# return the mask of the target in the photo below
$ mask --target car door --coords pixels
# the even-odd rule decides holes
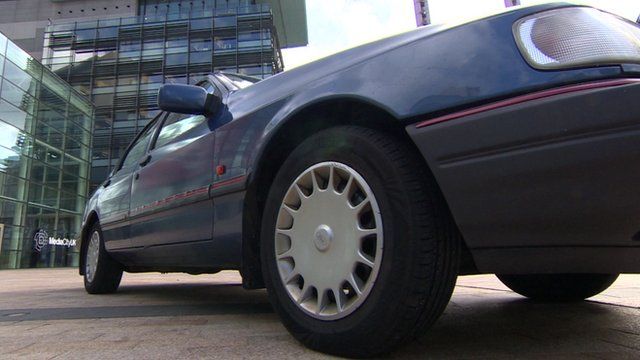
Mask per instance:
[[[123,158],[119,163],[114,172],[103,184],[103,189],[99,200],[100,220],[103,232],[105,243],[105,247],[109,250],[121,249],[130,247],[131,243],[129,237],[129,228],[127,219],[129,210],[132,180],[134,173],[137,168],[139,159],[144,155],[153,136],[157,121],[152,121],[136,138],[129,147]]]
[[[190,115],[169,113],[164,120],[147,154],[139,163],[133,177],[130,214],[131,228],[131,239],[133,246],[145,249],[160,245],[198,242],[211,239],[213,228],[213,203],[209,196],[209,187],[213,180],[214,172],[213,154],[215,137],[210,125],[214,119],[201,115]],[[161,253],[151,251],[141,255],[144,260],[154,262],[160,257],[171,260],[171,253]]]

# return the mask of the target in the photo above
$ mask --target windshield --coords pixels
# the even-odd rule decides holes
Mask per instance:
[[[223,73],[221,74],[234,84],[237,88],[242,89],[247,87],[262,80],[262,79],[249,76],[236,74],[227,73]]]

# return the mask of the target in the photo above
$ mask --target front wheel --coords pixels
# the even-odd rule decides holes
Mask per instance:
[[[118,290],[121,279],[123,273],[122,266],[110,257],[105,248],[101,228],[97,222],[91,229],[90,235],[87,239],[88,243],[85,253],[84,266],[84,282],[85,290],[91,294],[99,294],[112,293]]]
[[[270,190],[264,211],[261,234],[261,258],[270,300],[285,325],[294,337],[312,349],[342,356],[359,357],[383,354],[413,338],[437,319],[450,299],[457,274],[460,241],[435,183],[418,157],[400,141],[377,131],[356,127],[338,127],[322,131],[309,138],[292,152],[279,171]]]
[[[509,288],[519,294],[534,300],[549,301],[579,301],[597,295],[613,284],[618,277],[618,274],[527,274],[523,275],[497,275],[498,279]]]

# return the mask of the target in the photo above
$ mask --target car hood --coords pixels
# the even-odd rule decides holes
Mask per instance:
[[[513,23],[518,19],[538,12],[576,5],[568,3],[554,3],[525,7],[518,7],[484,18],[460,24],[438,25],[428,26],[353,48],[273,76],[230,95],[226,102],[235,120],[252,112],[283,100],[283,105],[279,111],[283,117],[309,103],[333,97],[349,97],[363,99],[385,110],[398,119],[410,119],[414,116],[423,115],[479,103],[513,94],[542,89],[546,87],[615,75],[620,67],[554,72],[536,71],[527,64],[516,47],[512,32]]]
[[[431,25],[379,40],[343,51],[281,73],[276,74],[253,85],[232,94],[228,100],[231,105],[239,102],[250,108],[250,103],[261,104],[268,104],[286,96],[306,86],[331,74],[335,74],[358,65],[379,55],[403,46],[437,34],[453,26],[450,25]]]

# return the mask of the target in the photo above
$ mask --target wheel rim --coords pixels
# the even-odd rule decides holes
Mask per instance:
[[[86,277],[89,282],[92,282],[95,276],[98,264],[99,253],[100,245],[100,236],[98,231],[94,231],[90,239],[87,250],[87,254],[85,266],[85,271]]]
[[[278,214],[275,232],[275,256],[281,281],[289,296],[297,306],[310,316],[323,320],[333,320],[345,317],[362,305],[373,288],[382,261],[383,239],[382,221],[377,201],[371,189],[363,177],[349,166],[336,162],[323,162],[307,168],[290,186],[282,201]]]

